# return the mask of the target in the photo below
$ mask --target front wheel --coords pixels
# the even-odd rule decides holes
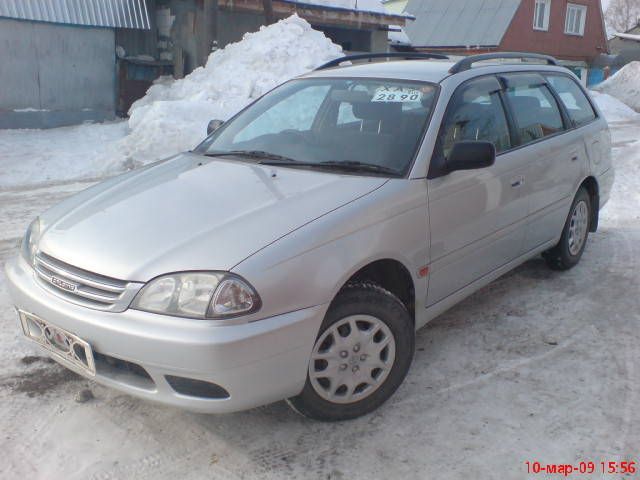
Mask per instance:
[[[327,421],[337,421],[355,418],[373,411],[388,399],[401,384],[407,373],[413,357],[415,337],[413,323],[407,310],[397,297],[377,285],[366,283],[359,283],[346,286],[330,306],[312,350],[305,387],[299,395],[287,401],[298,412],[310,418]]]
[[[561,236],[560,242],[553,248],[544,253],[543,256],[551,269],[558,270],[567,270],[574,267],[580,260],[586,245],[591,224],[592,212],[592,204],[591,199],[588,193],[584,188],[580,188],[573,202]]]

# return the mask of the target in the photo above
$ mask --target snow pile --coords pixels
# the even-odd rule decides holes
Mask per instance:
[[[273,25],[261,28],[258,32],[246,34],[242,41],[228,46],[211,54],[205,66],[196,69],[184,79],[158,82],[149,89],[146,96],[134,103],[129,111],[131,132],[120,146],[126,156],[138,162],[145,163],[193,148],[205,137],[207,123],[212,119],[226,120],[252,101],[282,83],[342,55],[341,47],[334,44],[321,32],[313,30],[305,20],[294,15]]]
[[[590,91],[591,95],[604,115],[608,122],[636,120],[640,119],[640,113],[636,112],[624,103],[608,94],[602,93],[595,91]]]
[[[635,61],[626,65],[615,74],[604,82],[594,88],[597,91],[608,94],[620,100],[638,112],[640,112],[640,61]]]

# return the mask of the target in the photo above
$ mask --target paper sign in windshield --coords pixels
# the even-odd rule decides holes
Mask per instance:
[[[382,86],[376,89],[375,93],[372,99],[372,102],[419,102],[422,98],[422,94],[419,90],[403,87]]]

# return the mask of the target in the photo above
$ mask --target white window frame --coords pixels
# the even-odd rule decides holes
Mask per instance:
[[[533,23],[533,29],[540,31],[548,31],[549,27],[551,4],[551,0],[535,0],[534,14]],[[542,19],[540,17],[540,9],[543,8],[543,12]],[[542,20],[542,24],[540,24],[540,20]]]
[[[587,12],[587,6],[578,4],[568,3],[567,6],[565,21],[565,34],[569,35],[584,36]]]

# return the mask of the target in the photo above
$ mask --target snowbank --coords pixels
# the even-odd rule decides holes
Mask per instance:
[[[590,91],[591,95],[604,115],[608,122],[636,120],[640,118],[640,113],[636,112],[624,103],[608,94],[602,93],[595,91]]]
[[[594,88],[597,91],[608,94],[620,100],[636,111],[640,113],[640,61],[635,61],[626,65],[615,74],[604,82]]]
[[[152,86],[144,97],[133,104],[130,110],[129,126],[132,131],[121,144],[125,155],[139,162],[145,163],[193,148],[204,138],[209,120],[214,119],[226,120],[256,98],[289,79],[302,74],[330,60],[342,55],[341,48],[333,43],[321,32],[313,30],[305,20],[295,15],[268,27],[262,27],[258,32],[246,34],[242,41],[228,46],[211,54],[205,66],[197,69],[182,80],[160,82]]]

